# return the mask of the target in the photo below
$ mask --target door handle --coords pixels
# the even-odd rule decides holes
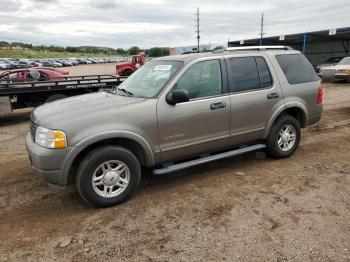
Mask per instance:
[[[280,97],[280,94],[277,92],[273,92],[275,93],[271,93],[267,95],[267,99],[275,99]]]
[[[219,103],[214,103],[210,105],[210,109],[212,110],[221,109],[219,108],[224,108],[226,107],[226,103],[224,102],[217,102]]]

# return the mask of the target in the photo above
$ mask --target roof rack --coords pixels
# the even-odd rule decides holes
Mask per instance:
[[[218,49],[211,52],[216,53],[221,53],[225,51],[230,51],[228,52],[235,51],[257,51],[276,50],[294,50],[292,47],[288,46],[245,46],[241,47],[231,47],[223,49]]]
[[[227,51],[241,51],[250,50],[257,51],[274,50],[293,50],[293,48],[289,46],[279,46],[275,45],[277,46],[251,46],[235,47],[231,47],[224,49]]]

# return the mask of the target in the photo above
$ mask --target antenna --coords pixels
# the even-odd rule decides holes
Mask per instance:
[[[200,36],[200,21],[199,14],[200,16],[199,9],[198,7],[197,10],[197,11],[195,15],[196,15],[196,29],[195,33],[197,33],[197,51],[199,54],[199,50]]]
[[[260,46],[262,46],[264,31],[264,13],[262,13],[261,16],[260,32]]]

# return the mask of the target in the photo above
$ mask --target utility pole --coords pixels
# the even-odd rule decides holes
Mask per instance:
[[[261,18],[260,33],[260,46],[262,46],[264,31],[264,13],[261,14]]]
[[[199,14],[200,16],[199,9],[200,8],[197,8],[196,17],[196,31],[195,31],[197,34],[197,51],[199,54],[200,49],[199,51],[200,35],[200,21]]]

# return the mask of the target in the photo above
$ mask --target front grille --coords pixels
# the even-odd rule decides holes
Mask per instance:
[[[38,125],[36,124],[31,120],[29,125],[30,129],[31,136],[34,142],[35,142],[35,136]]]

